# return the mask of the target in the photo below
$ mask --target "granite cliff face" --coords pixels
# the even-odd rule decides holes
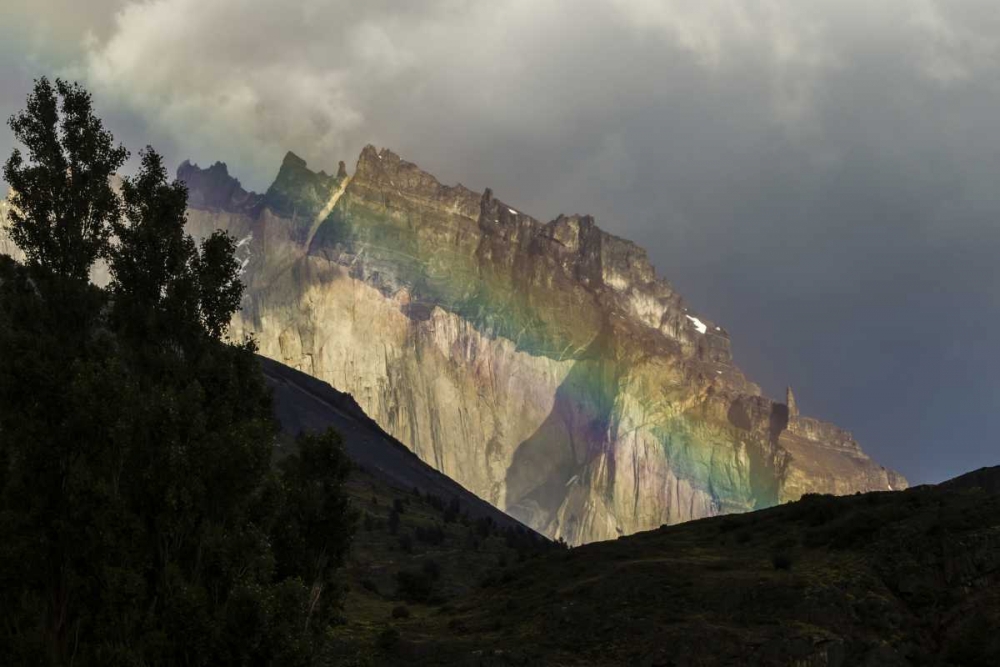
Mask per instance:
[[[189,231],[198,238],[219,227],[236,236],[248,291],[233,334],[253,333],[263,354],[350,392],[370,416],[423,459],[473,492],[546,535],[574,544],[606,539],[692,519],[771,506],[811,492],[841,493],[906,487],[905,479],[869,460],[846,430],[799,415],[796,407],[770,400],[733,364],[728,332],[692,308],[654,271],[643,248],[602,231],[589,216],[563,216],[543,224],[487,192],[447,186],[390,151],[367,146],[350,176],[342,162],[337,174],[314,173],[294,154],[287,155],[273,184],[263,196],[245,191],[221,162],[205,170],[184,162],[177,175],[190,186]]]

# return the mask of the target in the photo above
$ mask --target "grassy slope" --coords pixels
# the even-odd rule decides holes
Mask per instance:
[[[479,585],[488,572],[497,573],[502,548],[498,539],[475,551],[469,550],[457,525],[444,546],[427,551],[443,564],[441,586],[453,598],[445,605],[415,605],[410,619],[391,620],[392,600],[354,589],[359,576],[381,576],[387,582],[392,569],[420,560],[422,554],[401,556],[387,537],[361,533],[349,573],[353,584],[346,611],[352,622],[337,634],[349,635],[359,649],[359,664],[580,665],[998,665],[1000,654],[1000,496],[982,481],[1000,474],[997,470],[980,476],[978,483],[840,498],[813,495],[800,502],[750,514],[705,520],[518,562],[513,552],[507,552],[505,574],[485,588]],[[414,521],[435,521],[432,510],[409,514]]]

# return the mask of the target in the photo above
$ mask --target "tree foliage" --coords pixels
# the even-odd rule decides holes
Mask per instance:
[[[124,147],[114,145],[113,138],[93,112],[90,94],[78,85],[57,79],[54,86],[44,78],[38,80],[24,110],[8,119],[16,138],[28,151],[28,163],[17,148],[4,165],[3,174],[11,188],[11,236],[32,264],[43,265],[64,276],[84,279],[108,242],[111,221],[116,217],[120,204],[108,181],[129,157]]]
[[[106,182],[124,155],[93,114],[89,96],[77,86],[39,80],[25,110],[10,123],[33,158],[27,165],[15,150],[4,171],[16,190],[13,238],[29,258],[26,266],[0,255],[0,665],[314,665],[339,607],[336,573],[348,544],[354,520],[342,489],[348,467],[337,433],[302,436],[295,453],[273,466],[272,455],[278,433],[252,341],[230,342],[223,336],[242,295],[232,239],[219,232],[199,246],[184,232],[186,192],[182,184],[168,182],[161,158],[147,147],[136,175],[123,181],[120,200]],[[102,290],[86,279],[96,257],[106,259],[113,280]],[[54,109],[56,93],[63,99],[60,113]]]
[[[122,216],[113,222],[114,241],[109,243],[105,252],[112,278],[110,289],[114,297],[114,307],[119,323],[142,335],[185,337],[207,333],[214,340],[222,337],[234,312],[238,309],[244,288],[239,278],[239,265],[234,256],[235,242],[224,232],[219,229],[202,242],[200,251],[193,239],[185,233],[187,194],[185,186],[177,181],[169,182],[160,156],[148,146],[141,154],[141,166],[137,175],[122,181]]]

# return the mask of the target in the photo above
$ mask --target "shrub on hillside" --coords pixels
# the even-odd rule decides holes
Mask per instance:
[[[446,523],[452,523],[456,521],[460,518],[460,503],[457,497],[453,497],[449,502],[443,513],[443,518]]]
[[[418,541],[434,546],[442,544],[445,540],[446,534],[442,527],[438,525],[434,525],[429,527],[419,526],[415,529],[415,536]]]
[[[389,532],[394,535],[397,534],[399,528],[400,522],[400,513],[394,509],[390,511],[388,519],[388,524]]]
[[[425,603],[431,598],[434,590],[434,581],[431,577],[421,570],[408,570],[402,570],[396,574],[398,595],[402,598],[410,602]]]
[[[791,569],[794,563],[794,558],[790,551],[780,551],[772,554],[772,564],[775,569],[787,571]]]
[[[421,571],[433,581],[435,581],[439,579],[441,575],[441,568],[437,561],[433,559],[428,559],[423,562]]]

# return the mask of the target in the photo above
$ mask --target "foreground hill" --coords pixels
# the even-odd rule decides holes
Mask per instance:
[[[262,353],[349,392],[372,418],[425,461],[477,495],[548,536],[579,544],[713,515],[770,507],[810,492],[846,493],[906,487],[905,479],[868,459],[848,431],[799,414],[790,395],[784,404],[770,400],[732,364],[728,332],[692,308],[655,272],[642,248],[600,230],[589,216],[563,216],[544,224],[485,192],[447,186],[389,151],[363,150],[354,174],[311,172],[302,160],[289,153],[270,189],[264,195],[246,192],[221,163],[204,170],[185,162],[177,174],[189,186],[189,231],[200,237],[221,226],[238,238],[249,291],[233,329],[257,336]]]
[[[937,487],[845,497],[809,496],[796,503],[743,515],[704,520],[553,554],[509,570],[502,579],[434,614],[397,622],[398,640],[379,649],[374,664],[457,665],[636,665],[649,666],[728,665],[889,666],[922,665],[989,666],[1000,664],[1000,471],[994,467]]]
[[[287,435],[334,426],[343,434],[346,450],[357,465],[347,487],[361,518],[345,571],[345,622],[331,638],[341,664],[358,665],[799,665],[836,666],[861,665],[1000,665],[1000,486],[1000,467],[976,471],[937,486],[842,497],[809,495],[798,502],[752,513],[702,520],[565,551],[540,538],[425,464],[368,418],[352,398],[300,372],[262,358],[264,373],[273,390],[275,410]]]

